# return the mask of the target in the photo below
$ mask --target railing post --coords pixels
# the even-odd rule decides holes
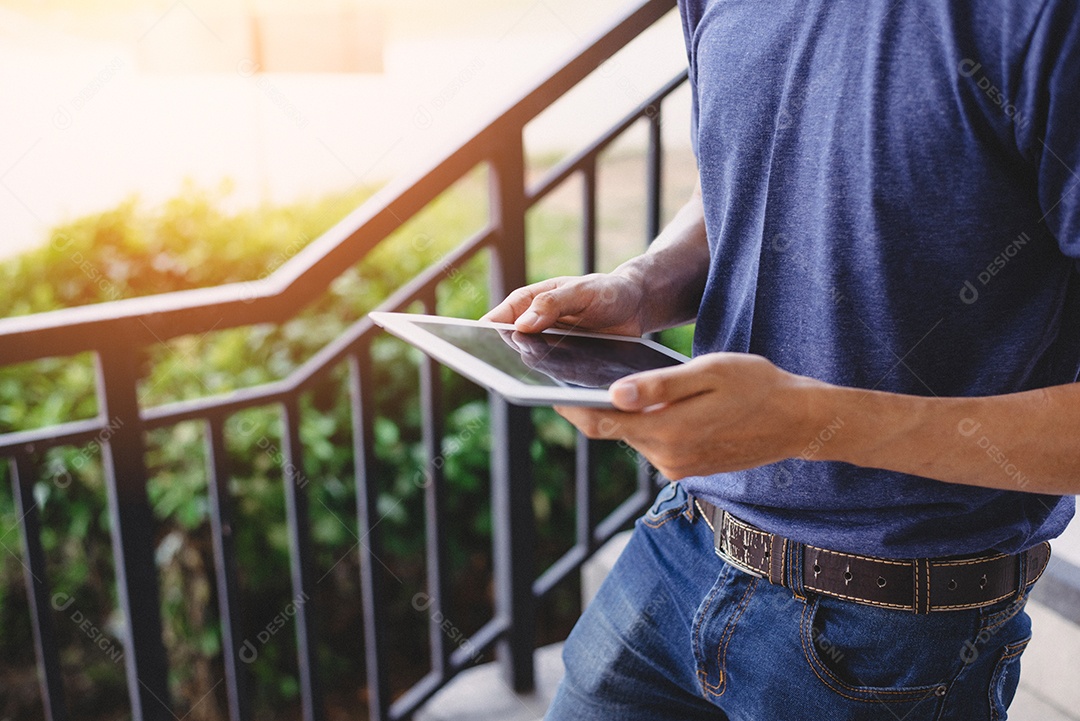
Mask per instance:
[[[158,579],[155,561],[155,523],[147,494],[144,432],[137,395],[141,350],[119,337],[104,343],[97,357],[99,410],[107,426],[100,437],[107,489],[116,579],[120,606],[126,621],[125,651],[124,656],[128,689],[135,721],[175,721],[168,694],[166,655],[162,639]]]
[[[532,427],[529,409],[511,404],[500,398],[491,396],[493,448],[491,461],[493,532],[493,556],[496,614],[506,621],[508,630],[497,646],[497,656],[505,679],[517,693],[531,692],[535,686],[533,656],[535,641],[535,606],[532,588],[535,572],[534,550],[535,522],[532,506],[531,449]]]
[[[662,223],[663,196],[663,151],[661,105],[658,101],[654,106],[650,106],[646,114],[648,125],[648,140],[646,162],[646,186],[647,206],[646,229],[646,244],[650,244],[660,232]]]
[[[282,469],[289,537],[289,550],[296,629],[296,636],[302,719],[306,721],[321,721],[325,714],[319,675],[314,603],[316,581],[310,523],[308,479],[305,474],[300,428],[301,423],[299,399],[293,396],[284,404],[282,418],[283,427],[282,436],[285,465]]]
[[[595,547],[593,533],[596,525],[593,482],[596,474],[598,441],[590,439],[578,431],[577,437],[575,464],[576,545],[586,554],[591,554]],[[597,156],[593,155],[582,171],[582,246],[581,271],[584,276],[597,271],[597,238],[598,224],[597,201]]]
[[[492,443],[491,475],[492,481],[493,555],[496,614],[507,622],[507,630],[497,646],[497,655],[507,681],[516,692],[530,692],[535,686],[533,655],[535,644],[535,602],[532,591],[535,569],[534,549],[535,521],[532,506],[531,444],[533,431],[529,409],[511,405],[493,394],[490,398]],[[491,162],[491,203],[496,237],[492,255],[490,287],[493,301],[501,298],[526,282],[524,147],[519,131],[515,136],[503,139]]]
[[[19,515],[25,554],[24,567],[42,698],[44,717],[47,721],[66,721],[69,717],[65,701],[64,688],[52,609],[58,599],[54,598],[51,606],[44,553],[41,544],[39,511],[33,496],[33,489],[37,474],[37,465],[24,453],[9,462],[16,511]]]
[[[422,437],[428,466],[424,481],[425,529],[425,556],[427,560],[427,591],[430,597],[432,611],[429,616],[429,638],[432,670],[444,676],[449,675],[451,652],[442,623],[447,614],[451,595],[449,572],[449,554],[446,538],[446,487],[442,454],[443,420],[441,366],[433,359],[425,356],[420,365],[420,384]],[[437,310],[433,292],[431,297],[425,300],[425,311],[433,313]]]
[[[374,414],[375,406],[372,385],[370,342],[365,342],[349,359],[349,381],[352,415],[358,532],[360,536],[359,553],[369,717],[373,721],[384,721],[389,718],[390,692],[388,675],[383,663],[385,656],[385,594],[383,574],[376,567],[381,546],[377,532],[373,533],[378,522],[377,515],[378,490],[375,466]]]
[[[598,224],[597,205],[597,160],[595,154],[590,161],[582,170],[582,240],[581,271],[584,276],[596,272],[597,250],[597,228]]]
[[[215,566],[215,576],[222,641],[222,654],[225,673],[228,714],[231,721],[250,721],[252,714],[248,691],[249,685],[246,666],[254,658],[249,641],[241,641],[240,607],[238,589],[236,555],[234,545],[234,523],[233,504],[229,488],[230,474],[222,418],[215,416],[205,422],[205,442],[207,458],[208,492],[212,544]]]

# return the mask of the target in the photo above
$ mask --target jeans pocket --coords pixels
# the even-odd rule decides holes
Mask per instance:
[[[660,490],[652,505],[647,511],[642,519],[645,525],[655,528],[685,512],[689,505],[690,497],[679,483],[672,483]]]
[[[999,721],[1007,718],[1007,710],[1012,701],[1017,689],[1020,677],[1020,657],[1032,638],[1028,636],[1020,641],[1005,645],[996,663],[989,687],[989,701],[992,721]]]
[[[964,613],[920,615],[889,609],[883,609],[815,595],[810,598],[804,609],[800,632],[805,660],[819,681],[837,695],[850,700],[917,706],[925,713],[938,708],[952,681],[963,667],[961,655],[964,640],[977,630],[977,615]]]

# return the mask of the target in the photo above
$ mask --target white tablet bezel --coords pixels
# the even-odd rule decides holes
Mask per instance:
[[[477,326],[514,331],[514,326],[509,324],[418,314],[373,311],[369,315],[372,321],[393,335],[415,346],[425,353],[478,384],[491,390],[515,404],[529,406],[575,405],[612,408],[608,390],[566,387],[532,385],[515,378],[451,343],[429,332],[414,322]],[[543,331],[549,334],[618,340],[644,345],[681,362],[689,360],[686,356],[648,339],[555,328]]]

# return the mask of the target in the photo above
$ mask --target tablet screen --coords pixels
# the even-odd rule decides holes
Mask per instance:
[[[487,327],[414,321],[417,326],[488,363],[503,372],[527,384],[542,386],[567,386],[583,388],[605,389],[616,380],[636,372],[681,364],[679,360],[643,344],[616,339],[593,338],[552,333],[526,333]]]

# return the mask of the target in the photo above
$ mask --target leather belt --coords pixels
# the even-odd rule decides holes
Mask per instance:
[[[789,588],[797,588],[862,604],[921,613],[978,608],[991,605],[1012,597],[1038,580],[1050,559],[1050,545],[1044,542],[1022,553],[1013,555],[993,553],[969,557],[930,559],[888,559],[839,552],[798,543],[758,528],[703,500],[693,499],[697,510],[714,532],[714,548],[717,555],[743,571]],[[794,584],[796,573],[802,583]]]

